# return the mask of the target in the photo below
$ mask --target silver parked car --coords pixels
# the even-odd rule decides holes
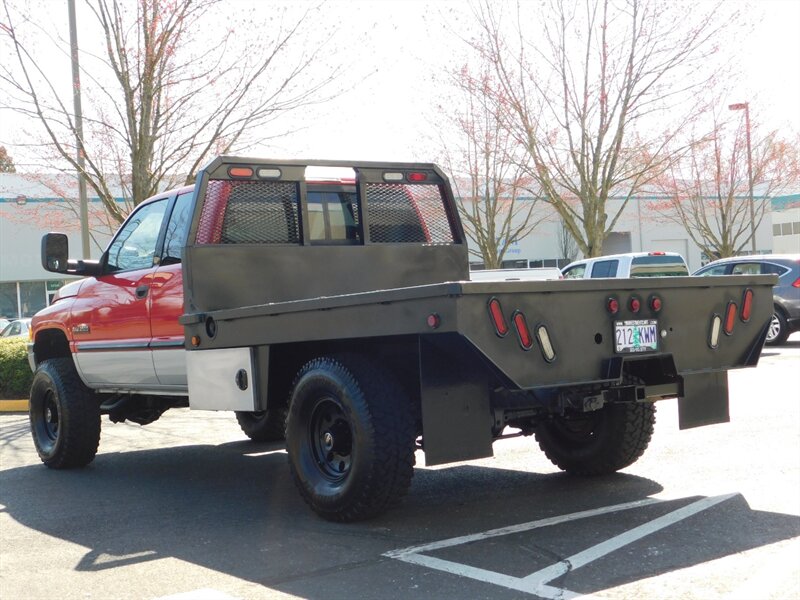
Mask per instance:
[[[776,255],[755,255],[732,257],[716,260],[696,271],[694,275],[707,276],[745,274],[768,274],[773,273],[779,276],[778,284],[773,288],[774,312],[766,340],[768,345],[776,345],[784,343],[790,334],[800,329],[800,254]]]
[[[24,319],[17,319],[12,321],[5,326],[0,333],[0,338],[17,337],[28,336],[29,326],[30,328],[31,318],[26,318]]]

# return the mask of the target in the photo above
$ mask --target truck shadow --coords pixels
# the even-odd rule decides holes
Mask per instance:
[[[198,445],[102,454],[84,470],[55,472],[37,464],[0,471],[0,503],[14,520],[28,528],[91,549],[74,564],[77,571],[94,572],[170,557],[175,558],[274,589],[308,598],[351,597],[368,580],[371,598],[398,597],[397,581],[425,569],[381,556],[390,550],[579,511],[644,499],[662,490],[653,480],[625,474],[583,480],[556,473],[542,473],[467,465],[438,469],[417,468],[410,494],[401,506],[372,521],[352,524],[329,523],[316,517],[304,506],[290,478],[283,446],[240,442],[218,445]],[[752,510],[742,496],[736,496],[713,509],[713,518],[693,521],[690,530],[671,536],[666,543],[676,550],[663,552],[664,560],[626,561],[624,569],[609,569],[606,574],[580,583],[580,592],[589,593],[632,582],[797,536],[800,529],[799,517]],[[429,589],[417,589],[421,597],[465,596],[458,586],[435,588],[436,576],[428,576]],[[576,536],[575,552],[593,544]],[[481,560],[503,564],[503,556],[484,556]],[[504,550],[519,557],[518,540]],[[618,512],[612,517],[617,524],[626,516]],[[693,544],[702,535],[704,544]]]

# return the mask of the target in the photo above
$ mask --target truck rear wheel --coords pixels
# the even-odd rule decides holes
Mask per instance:
[[[285,437],[285,426],[287,411],[285,407],[278,409],[269,409],[265,411],[251,412],[236,411],[236,418],[242,431],[252,440],[258,442],[282,441]]]
[[[301,369],[293,385],[286,431],[287,448],[292,476],[303,498],[317,514],[328,520],[346,522],[361,520],[377,515],[406,494],[413,475],[415,443],[414,423],[409,400],[391,373],[364,358],[352,355],[313,359]]]
[[[607,405],[599,410],[568,417],[556,417],[537,428],[535,436],[540,447],[551,462],[564,471],[581,475],[598,475],[612,473],[631,465],[641,457],[648,445],[654,431],[656,406],[651,403],[622,403]]]
[[[32,434],[36,449],[43,463],[52,469],[65,469],[87,466],[94,458],[98,448],[101,428],[99,403],[80,379],[70,358],[57,358],[43,361],[37,369],[33,379],[30,396],[29,413]]]

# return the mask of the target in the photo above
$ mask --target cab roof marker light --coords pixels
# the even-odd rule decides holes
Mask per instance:
[[[260,168],[257,172],[257,177],[264,179],[280,179],[282,173],[280,169],[276,168]]]
[[[738,311],[738,307],[735,302],[729,302],[726,309],[724,327],[724,332],[728,335],[732,335],[735,323],[736,315]]]
[[[384,181],[391,182],[399,182],[404,180],[404,174],[401,172],[384,172],[383,177]]]
[[[543,356],[548,363],[555,361],[555,352],[546,326],[542,325],[538,325],[536,328],[536,336],[540,346]]]
[[[253,169],[250,167],[230,167],[228,170],[228,176],[235,178],[249,178],[253,176]]]
[[[716,349],[718,346],[721,329],[722,319],[719,315],[715,314],[712,318],[709,339],[708,343],[711,349]]]
[[[740,320],[743,322],[749,322],[752,312],[753,290],[748,287],[743,294],[741,310],[740,311]]]

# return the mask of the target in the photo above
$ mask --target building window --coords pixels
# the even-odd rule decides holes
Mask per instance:
[[[13,318],[19,318],[17,291],[17,286],[16,282],[4,282],[0,284],[0,317]]]
[[[45,281],[35,281],[33,282],[19,282],[20,313],[22,317],[31,317],[37,312],[47,306],[47,297]]]
[[[773,224],[773,235],[776,236],[780,236],[781,234],[781,225],[779,224]]]
[[[791,235],[792,233],[792,224],[790,223],[785,223],[781,224],[781,230],[782,235]]]

